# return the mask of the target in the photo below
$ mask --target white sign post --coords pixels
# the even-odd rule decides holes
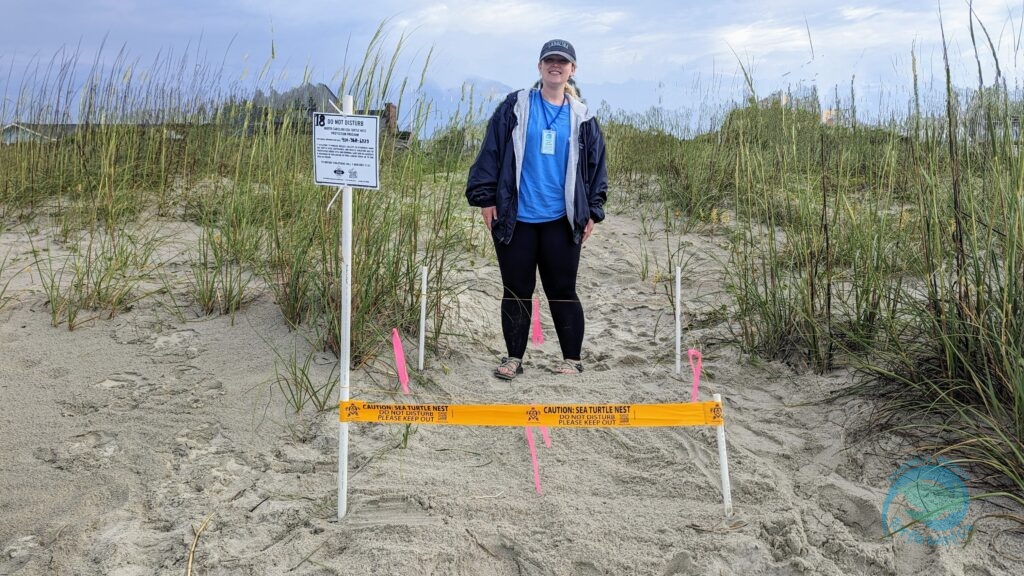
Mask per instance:
[[[675,272],[675,363],[675,368],[676,374],[682,375],[681,356],[681,268],[676,265]]]
[[[723,500],[725,517],[730,518],[733,514],[733,510],[730,481],[728,467],[726,441],[725,437],[724,422],[716,428],[716,434],[719,456]],[[720,394],[713,394],[713,401],[721,403],[722,399]]]
[[[339,402],[349,401],[350,397],[351,318],[352,226],[352,187],[379,189],[378,116],[353,116],[353,99],[351,95],[344,95],[342,114],[314,113],[313,143],[314,147],[314,179],[317,184],[341,186],[342,203],[341,250],[341,279],[339,354]],[[339,422],[338,469],[338,520],[347,514],[348,456],[348,422]],[[338,195],[327,205],[330,210]]]

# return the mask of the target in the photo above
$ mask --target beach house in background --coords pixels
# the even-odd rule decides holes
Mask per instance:
[[[11,145],[29,143],[55,143],[85,131],[92,127],[100,126],[96,124],[48,123],[13,122],[3,126],[0,132],[0,145]],[[127,126],[144,130],[162,130],[163,137],[172,140],[183,140],[191,126],[185,124],[155,123],[118,123],[117,126]]]
[[[332,102],[340,106],[340,102],[329,88],[322,84],[305,84],[282,93],[272,89],[267,94],[258,89],[251,100],[232,99],[211,110],[186,118],[176,118],[174,122],[161,121],[161,111],[141,115],[137,118],[114,122],[120,126],[130,126],[148,130],[159,129],[168,140],[182,140],[196,130],[220,129],[237,136],[244,135],[250,136],[268,131],[277,132],[286,131],[299,134],[312,134],[313,114],[317,112],[336,113]],[[90,127],[109,125],[105,123],[88,124],[19,122],[3,125],[1,145],[56,142]],[[355,114],[380,116],[381,138],[399,147],[406,146],[412,133],[398,130],[398,109],[394,103],[384,103],[382,108],[367,110],[356,109]]]
[[[312,115],[317,112],[337,113],[335,105],[340,109],[341,101],[327,86],[321,83],[315,85],[307,83],[279,94],[274,88],[267,94],[258,89],[252,100],[252,112],[247,123],[249,132],[267,129],[271,124],[275,130],[282,129],[287,124],[302,132],[312,134]],[[390,136],[397,141],[407,141],[411,134],[398,130],[398,109],[394,103],[385,103],[381,109],[362,110],[357,107],[355,114],[380,116],[381,135],[386,138]]]
[[[76,124],[46,124],[14,122],[3,126],[0,132],[0,144],[7,145],[31,142],[43,143],[48,142],[55,142],[61,138],[71,134],[78,128]]]

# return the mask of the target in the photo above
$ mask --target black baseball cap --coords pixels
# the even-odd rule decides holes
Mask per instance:
[[[545,43],[541,49],[539,61],[549,56],[555,55],[564,57],[572,63],[576,65],[576,56],[574,48],[570,42],[559,39],[553,39]]]

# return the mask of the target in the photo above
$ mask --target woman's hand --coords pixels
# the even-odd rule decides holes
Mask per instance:
[[[481,212],[486,228],[490,231],[492,227],[492,222],[496,217],[497,213],[496,206],[487,207],[481,208]]]
[[[585,227],[584,232],[581,243],[585,243],[592,233],[595,223],[591,217]]]

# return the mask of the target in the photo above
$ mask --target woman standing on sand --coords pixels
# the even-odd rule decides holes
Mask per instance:
[[[508,355],[494,371],[496,377],[509,380],[524,372],[522,366],[531,320],[531,305],[538,270],[550,307],[564,362],[554,370],[565,375],[582,373],[581,352],[585,321],[582,307],[576,292],[576,281],[582,245],[589,238],[595,223],[603,221],[607,187],[604,140],[597,122],[580,99],[570,80],[576,72],[576,55],[573,46],[565,40],[550,40],[542,46],[538,65],[540,88],[513,92],[499,105],[489,122],[479,155],[470,169],[466,192],[470,206],[480,207],[484,223],[492,234],[504,286],[501,308],[502,327]]]

